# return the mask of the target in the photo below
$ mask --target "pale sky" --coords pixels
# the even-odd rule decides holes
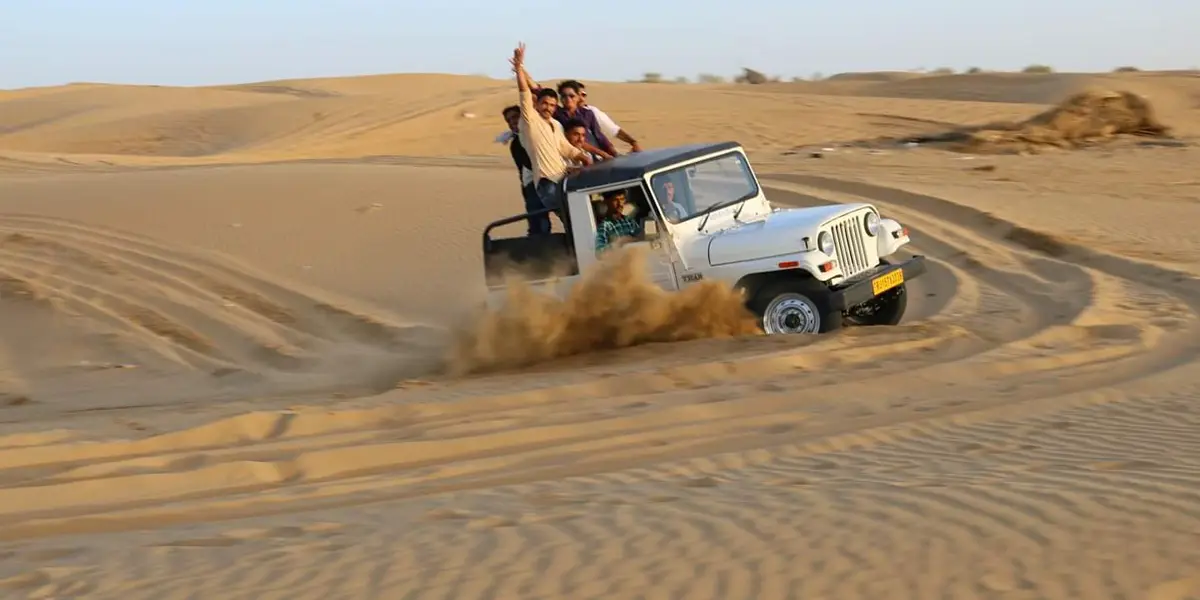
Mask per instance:
[[[853,71],[949,67],[1012,70],[1034,63],[1050,64],[1060,71],[1106,71],[1126,64],[1148,69],[1180,69],[1200,66],[1200,0],[781,0],[595,0],[568,2],[541,0],[474,0],[418,2],[405,0],[0,0],[0,89],[79,82],[200,85],[294,78],[404,72],[439,72],[509,77],[507,58],[518,39],[528,43],[528,67],[538,79],[572,77],[588,81],[637,79],[646,71],[692,78],[701,73],[735,76],[743,66],[786,78]]]

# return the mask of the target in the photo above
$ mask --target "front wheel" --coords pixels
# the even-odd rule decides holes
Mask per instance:
[[[841,328],[843,321],[843,314],[830,308],[827,288],[819,282],[809,279],[795,279],[775,282],[767,285],[757,294],[750,307],[760,319],[760,326],[767,335],[786,334],[807,334],[826,333]]]

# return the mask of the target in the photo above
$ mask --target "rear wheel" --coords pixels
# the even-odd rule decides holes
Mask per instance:
[[[757,294],[750,307],[760,320],[760,326],[768,335],[785,334],[812,334],[829,332],[842,327],[843,314],[830,308],[828,289],[821,283],[811,279],[790,279],[769,283]]]

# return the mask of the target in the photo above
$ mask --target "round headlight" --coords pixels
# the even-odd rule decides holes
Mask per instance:
[[[871,236],[877,235],[880,227],[880,219],[877,213],[873,212],[869,212],[864,221],[867,234]]]
[[[833,255],[835,250],[833,237],[828,231],[822,231],[818,236],[817,242],[819,250],[829,256]]]

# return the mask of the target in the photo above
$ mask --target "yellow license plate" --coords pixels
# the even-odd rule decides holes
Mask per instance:
[[[872,280],[873,295],[878,295],[888,290],[901,285],[904,281],[903,271],[900,269],[891,272],[876,278]]]

